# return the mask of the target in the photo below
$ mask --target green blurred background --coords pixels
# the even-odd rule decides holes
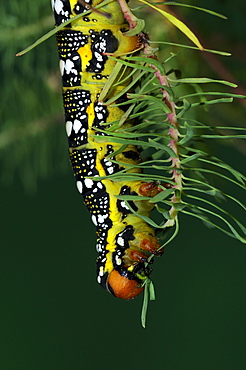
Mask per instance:
[[[15,59],[15,54],[30,44],[52,27],[53,21],[49,1],[41,0],[35,4],[29,0],[13,1],[0,3],[1,23],[0,27],[1,71],[2,84],[0,105],[1,123],[0,143],[1,193],[1,247],[0,270],[1,292],[0,315],[0,370],[112,369],[221,370],[242,370],[246,368],[245,271],[246,253],[244,245],[190,218],[181,217],[181,230],[177,238],[167,247],[163,257],[155,261],[153,277],[158,299],[150,304],[146,330],[140,326],[141,297],[127,303],[114,298],[102,290],[95,280],[95,230],[76,190],[68,159],[66,136],[63,124],[63,115],[57,52],[54,37],[23,57]],[[209,0],[206,4],[193,0],[186,3],[209,8],[227,15],[229,20],[225,21],[197,11],[174,7],[170,8],[193,29],[207,48],[230,51],[234,54],[229,58],[182,50],[178,58],[183,76],[203,76],[230,80],[241,86],[233,92],[245,93],[246,82],[245,65],[245,1]],[[245,100],[231,104],[212,107],[208,113],[198,110],[197,115],[210,124],[245,126]],[[214,142],[210,149],[239,170],[245,169],[245,145],[239,140],[222,145]],[[162,32],[168,33],[164,40],[189,43],[183,36],[159,18],[155,21],[150,10],[147,15],[147,27],[153,35],[152,39],[160,39]],[[226,189],[239,197],[245,196],[232,186]],[[172,49],[164,48],[164,55],[168,55]]]

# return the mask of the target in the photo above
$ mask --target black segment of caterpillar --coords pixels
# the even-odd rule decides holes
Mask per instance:
[[[113,158],[122,165],[110,160],[110,155],[119,149],[121,145],[111,142],[101,142],[95,138],[99,135],[107,135],[97,129],[120,119],[124,112],[124,105],[117,106],[103,105],[98,98],[116,63],[113,59],[108,58],[107,54],[126,54],[139,48],[140,39],[137,35],[128,37],[123,34],[129,29],[117,0],[113,1],[102,7],[99,12],[91,12],[66,26],[57,33],[57,40],[63,86],[63,92],[66,126],[69,144],[70,157],[76,180],[77,186],[91,215],[92,220],[96,227],[98,256],[97,261],[97,279],[101,286],[117,297],[127,300],[135,297],[144,289],[143,284],[151,272],[147,259],[152,254],[159,255],[163,252],[152,228],[141,218],[131,211],[125,202],[117,198],[118,195],[135,195],[154,196],[161,190],[156,183],[145,183],[141,181],[113,181],[109,176],[131,165],[137,165],[141,160],[137,147],[133,145],[129,145]],[[86,12],[89,6],[94,7],[101,3],[101,0],[86,0],[82,3],[78,0],[53,0],[53,4],[56,26],[60,25],[78,14]],[[140,215],[148,216],[153,207],[148,201],[130,202],[132,208]],[[125,83],[110,89],[110,95],[115,96],[126,87],[129,81],[125,80]],[[126,172],[141,172],[136,166]],[[123,95],[120,101],[127,101],[127,97]],[[103,12],[112,15],[104,18]],[[96,177],[106,177],[106,178],[96,181]],[[133,123],[127,122],[123,125],[130,125]]]

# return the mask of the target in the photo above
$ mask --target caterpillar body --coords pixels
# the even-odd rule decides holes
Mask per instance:
[[[121,145],[114,142],[102,142],[96,138],[106,133],[97,130],[120,119],[126,110],[125,105],[114,106],[106,105],[99,101],[99,96],[115,65],[115,60],[108,58],[108,54],[126,54],[135,50],[141,46],[141,38],[137,35],[128,37],[123,34],[130,29],[117,0],[113,0],[96,12],[92,8],[101,3],[101,0],[53,0],[53,4],[56,26],[61,24],[81,13],[87,12],[91,8],[91,13],[72,22],[57,32],[57,41],[63,87],[63,97],[71,163],[74,171],[78,190],[81,194],[95,224],[97,237],[97,279],[100,285],[115,296],[126,300],[134,298],[144,289],[143,284],[152,271],[147,261],[150,254],[160,255],[163,251],[153,230],[144,220],[131,211],[125,202],[116,197],[120,195],[135,195],[154,196],[161,190],[156,183],[145,183],[141,181],[114,181],[109,176],[132,165],[138,165],[141,160],[139,152],[135,145],[129,145],[112,157],[111,154],[120,149]],[[136,202],[130,201],[131,206],[139,215],[148,216],[153,207],[148,201],[141,200]],[[125,82],[109,89],[109,98],[115,96],[130,83],[125,78]],[[142,172],[139,168],[126,170],[133,173]],[[127,102],[127,96],[122,95],[119,102]],[[96,177],[107,177],[97,181]],[[127,127],[133,123],[125,122]],[[110,14],[107,18],[103,12]],[[121,164],[115,163],[112,158]]]

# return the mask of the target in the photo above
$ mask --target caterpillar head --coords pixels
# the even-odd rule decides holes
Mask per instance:
[[[140,294],[144,290],[143,283],[148,277],[151,271],[150,269],[145,267],[143,263],[137,263],[132,269],[132,266],[128,267],[122,266],[119,268],[111,271],[108,276],[107,283],[107,287],[108,291],[112,293],[115,297],[120,298],[125,300],[129,300],[134,298]]]

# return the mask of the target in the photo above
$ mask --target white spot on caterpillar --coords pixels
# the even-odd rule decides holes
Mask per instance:
[[[129,210],[129,208],[123,200],[121,203],[121,207],[126,209]]]
[[[66,128],[67,136],[69,137],[71,135],[72,129],[72,122],[71,121],[67,121],[66,124]]]
[[[64,69],[65,69],[67,74],[70,74],[71,72],[75,74],[77,74],[78,73],[76,69],[74,67],[74,63],[69,59],[67,59],[64,64]]]
[[[83,185],[81,181],[77,181],[76,183],[78,191],[80,192],[78,193],[82,193],[83,189]]]
[[[101,277],[99,275],[97,278],[97,281],[100,285],[101,281]]]
[[[95,56],[98,62],[99,61],[103,61],[103,59],[101,54],[97,52],[95,52]],[[100,63],[99,66],[100,68]]]
[[[121,265],[122,262],[121,257],[120,259],[117,255],[116,257],[116,263],[117,265]]]
[[[104,274],[104,268],[102,265],[99,270],[99,276],[103,276]]]
[[[98,222],[100,223],[104,223],[105,219],[107,219],[107,215],[99,215],[98,218]]]
[[[92,222],[93,222],[96,227],[97,225],[97,220],[95,215],[93,215],[91,216]]]
[[[80,121],[76,119],[74,121],[73,128],[76,134],[78,133],[82,125]]]
[[[59,67],[60,65],[60,72],[63,77],[64,72],[64,68],[65,64],[63,60],[60,60]]]
[[[97,182],[97,184],[98,188],[102,189],[103,187],[103,186],[101,182]]]
[[[106,40],[102,39],[102,41],[100,43],[100,48],[102,52],[105,52],[106,48]],[[106,36],[109,34],[105,32],[104,36],[105,35]]]
[[[98,253],[102,251],[102,248],[100,244],[98,244],[100,243],[96,244],[96,250]]]
[[[84,183],[85,181],[85,186],[88,188],[92,188],[93,184],[93,181],[90,179],[85,179]]]
[[[53,6],[52,6],[56,13],[58,14],[63,13],[63,2],[61,0],[57,0],[53,2]]]
[[[121,246],[123,247],[124,245],[124,239],[122,237],[118,237],[117,239],[117,243]]]
[[[107,170],[109,174],[113,174],[114,172],[114,168],[113,167],[109,167]]]
[[[97,117],[99,120],[103,119],[103,114],[101,113],[97,113]]]

